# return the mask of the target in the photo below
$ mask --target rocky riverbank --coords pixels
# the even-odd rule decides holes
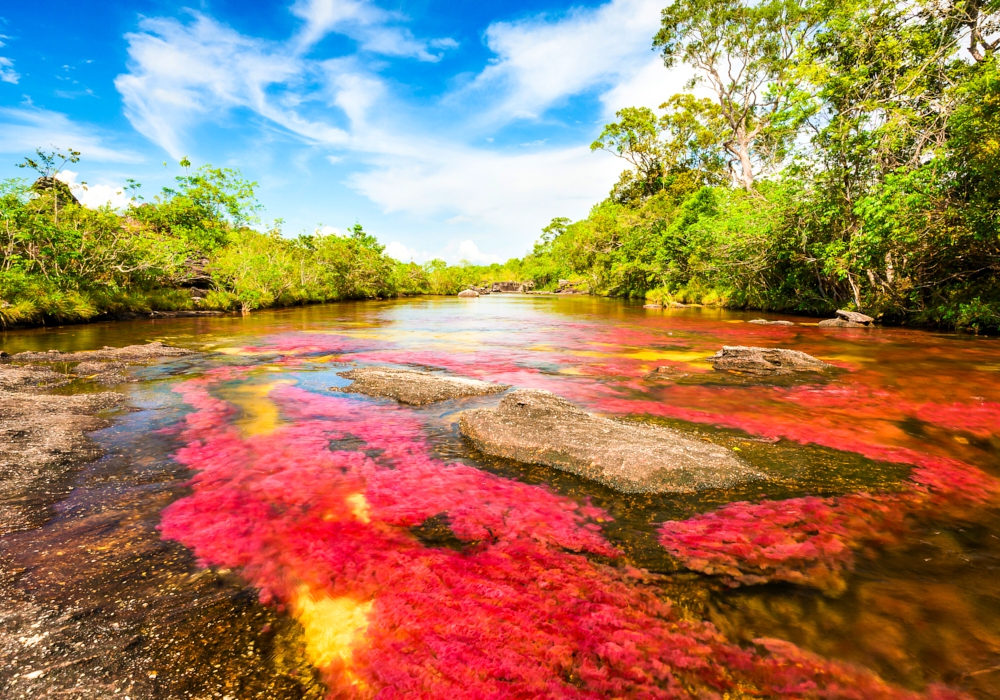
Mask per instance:
[[[324,691],[301,656],[300,631],[294,622],[257,602],[256,596],[239,578],[224,571],[201,570],[185,547],[161,539],[156,529],[162,509],[181,494],[189,474],[168,458],[173,448],[169,436],[139,433],[135,442],[107,454],[88,434],[129,417],[127,396],[116,391],[92,391],[95,386],[132,382],[130,367],[193,354],[188,350],[153,344],[75,353],[47,352],[3,356],[0,362],[0,696],[7,698],[176,698],[180,697],[321,698]]]

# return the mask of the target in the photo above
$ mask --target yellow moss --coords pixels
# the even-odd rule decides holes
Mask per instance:
[[[224,399],[235,405],[240,409],[241,415],[234,423],[242,432],[246,436],[263,435],[270,434],[283,425],[277,405],[269,398],[269,394],[277,387],[295,384],[290,380],[279,380],[262,384],[242,384],[221,392]]]
[[[350,683],[356,685],[362,683],[351,670],[354,648],[364,636],[368,625],[368,618],[372,605],[372,601],[362,602],[346,596],[336,598],[325,595],[314,596],[308,587],[302,586],[293,604],[294,615],[303,627],[307,659],[319,669],[342,669]]]
[[[369,505],[363,493],[357,493],[349,496],[345,499],[350,507],[351,511],[358,520],[364,523],[370,522],[370,514]]]

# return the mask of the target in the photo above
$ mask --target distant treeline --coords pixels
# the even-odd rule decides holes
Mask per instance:
[[[35,182],[17,179],[0,183],[0,324],[4,326],[87,320],[137,312],[200,310],[252,310],[267,307],[349,299],[387,298],[418,294],[453,294],[489,274],[470,267],[450,267],[438,259],[423,265],[400,262],[384,254],[384,247],[356,223],[346,235],[318,234],[282,237],[279,221],[269,228],[261,225],[254,185],[236,171],[206,166],[193,171],[185,158],[186,174],[147,203],[141,200],[138,183],[129,182],[130,205],[118,212],[109,206],[95,209],[80,205],[67,185],[55,177],[64,164],[79,161],[79,152],[51,153],[39,151],[20,165],[39,171]]]

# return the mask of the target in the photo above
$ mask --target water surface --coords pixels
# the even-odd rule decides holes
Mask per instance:
[[[911,329],[821,329],[805,317],[792,327],[748,324],[759,315],[704,309],[649,310],[615,300],[513,296],[325,305],[231,317],[100,324],[6,333],[3,350],[81,350],[158,340],[207,352],[202,356],[134,370],[141,382],[124,386],[136,408],[96,437],[109,455],[79,475],[47,526],[5,538],[4,553],[12,563],[11,595],[64,622],[65,658],[38,659],[19,648],[22,667],[72,668],[83,698],[114,690],[137,697],[527,697],[961,697],[1000,698],[1000,499],[1000,346],[995,339]],[[458,412],[497,403],[495,395],[416,408],[337,391],[340,370],[367,364],[415,366],[524,387],[547,389],[605,416],[664,424],[731,449],[770,477],[763,483],[690,495],[623,495],[560,471],[483,456],[457,433]],[[839,368],[829,377],[771,380],[717,375],[704,360],[724,344],[800,349]],[[105,651],[92,660],[70,649],[88,634]],[[17,677],[4,686],[16,698]]]

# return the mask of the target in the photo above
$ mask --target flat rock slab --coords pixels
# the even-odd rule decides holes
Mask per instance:
[[[546,390],[519,389],[505,396],[496,408],[465,411],[460,416],[460,431],[485,453],[522,462],[546,465],[590,479],[625,493],[689,493],[707,489],[731,487],[742,483],[766,478],[724,448],[704,441],[692,439],[677,431],[665,427],[621,422],[590,414]]]
[[[366,394],[370,396],[391,398],[405,404],[416,405],[423,405],[440,401],[464,397],[489,395],[506,391],[510,386],[465,378],[448,376],[430,372],[386,367],[368,367],[337,373],[342,377],[353,381],[352,385],[339,389],[346,392]]]
[[[94,394],[56,395],[0,390],[0,536],[38,526],[51,516],[47,506],[65,495],[68,484],[62,483],[75,467],[100,457],[102,452],[85,433],[111,425],[108,421],[92,414],[121,405],[126,398],[120,394],[107,392]]]
[[[762,325],[794,326],[794,322],[783,320],[753,319],[747,322],[751,324]]]
[[[807,354],[792,350],[742,346],[724,346],[721,350],[707,359],[717,371],[730,371],[756,375],[783,375],[804,372],[824,372],[835,367]]]
[[[163,358],[178,357],[195,354],[194,351],[165,345],[157,341],[142,345],[132,345],[119,348],[105,347],[99,350],[63,353],[57,350],[52,350],[45,352],[24,352],[13,355],[9,359],[16,362],[75,362],[113,360],[128,362],[139,362]]]

